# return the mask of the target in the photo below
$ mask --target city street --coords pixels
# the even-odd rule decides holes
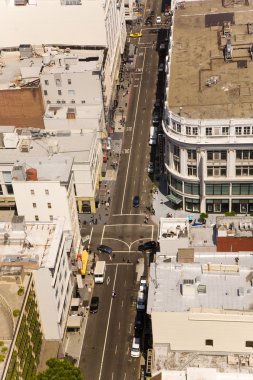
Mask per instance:
[[[159,26],[159,33],[151,33],[152,29],[157,29],[156,24],[152,27],[141,25],[137,31],[141,28],[142,38],[130,40],[137,46],[136,66],[131,75],[131,83],[129,90],[126,124],[116,181],[110,207],[108,220],[105,225],[99,224],[91,228],[89,249],[94,253],[96,260],[105,260],[107,264],[104,284],[95,285],[93,296],[99,296],[99,307],[97,313],[89,316],[79,365],[86,379],[93,380],[136,380],[140,378],[140,366],[142,358],[131,358],[130,353],[134,332],[134,321],[136,313],[136,302],[138,287],[136,268],[140,258],[144,260],[144,268],[142,274],[147,275],[148,253],[138,251],[138,245],[150,240],[157,240],[158,225],[152,224],[149,211],[152,200],[151,192],[154,180],[159,180],[160,171],[158,166],[156,149],[151,149],[149,145],[149,135],[152,124],[154,105],[157,99],[163,99],[164,83],[164,72],[158,72],[158,66],[164,58],[158,55],[159,45],[167,35],[167,31],[164,26]],[[113,255],[98,253],[96,248],[100,243],[110,246],[113,250]],[[153,162],[157,168],[155,174],[150,176],[147,171],[149,160]],[[150,10],[154,9],[156,14],[160,15],[160,5],[147,4]],[[140,199],[139,207],[133,208],[133,199],[137,194]],[[113,289],[116,293],[116,297],[112,298]],[[148,223],[143,223],[146,216]]]

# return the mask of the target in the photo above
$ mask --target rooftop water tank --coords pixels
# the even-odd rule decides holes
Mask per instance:
[[[38,179],[37,173],[37,169],[33,168],[30,168],[26,170],[26,180],[29,181],[37,181]]]
[[[51,61],[50,53],[48,52],[44,53],[42,55],[42,61],[44,65],[49,65]]]

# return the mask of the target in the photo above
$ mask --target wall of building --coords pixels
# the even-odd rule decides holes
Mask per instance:
[[[217,310],[209,310],[205,312],[151,312],[152,321],[153,341],[154,346],[167,345],[172,350],[192,351],[231,352],[237,352],[252,353],[252,347],[248,348],[245,345],[247,340],[253,343],[253,313],[244,313],[240,311],[237,313],[228,313]],[[205,340],[213,340],[213,345],[207,345]]]

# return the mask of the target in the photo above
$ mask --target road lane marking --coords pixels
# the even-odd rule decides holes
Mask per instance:
[[[110,319],[111,312],[113,299],[111,296],[111,299],[109,313],[107,323],[105,339],[103,349],[101,363],[100,367],[100,371],[98,380],[102,379],[101,378],[103,365],[105,350],[107,339],[108,332]],[[116,278],[117,276],[118,266],[117,264],[116,268],[114,280],[113,285],[113,289],[115,289]]]
[[[117,353],[117,346],[116,344],[115,351],[115,356]]]
[[[118,330],[120,330],[120,323],[119,321]]]
[[[121,308],[123,308],[124,302],[122,299]]]
[[[103,226],[102,237],[101,235],[101,240],[100,244],[102,244],[104,234],[105,230],[105,226]]]
[[[125,279],[124,287],[126,287],[126,281]]]
[[[110,282],[110,277],[108,276],[106,282],[108,286]]]
[[[145,65],[146,53],[146,49],[145,47],[144,54],[143,63],[142,68],[140,84],[138,91],[138,95],[136,105],[134,121],[133,131],[131,139],[131,148],[132,146],[134,137],[134,133],[136,124],[137,115],[138,107],[140,96],[140,92],[142,81],[143,76],[142,75],[143,69]],[[122,198],[121,213],[122,215],[125,197],[127,182],[128,178],[128,174],[129,170],[131,153],[132,147],[130,150],[130,153],[128,157],[128,163],[127,167],[126,178],[124,186],[123,196]],[[135,84],[134,87],[136,86]]]
[[[132,323],[130,323],[129,328],[129,333],[131,333],[132,327]]]
[[[111,380],[113,380],[114,377],[114,373],[112,371],[112,375]]]
[[[126,371],[124,375],[124,380],[126,380]]]

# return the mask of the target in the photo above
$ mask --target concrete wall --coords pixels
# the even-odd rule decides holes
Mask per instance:
[[[252,353],[253,348],[245,348],[245,341],[253,341],[253,312],[246,315],[241,312],[230,314],[221,313],[209,310],[205,313],[177,312],[151,312],[152,319],[153,341],[154,345],[164,344],[170,346],[171,350],[200,351],[239,352]],[[213,339],[213,346],[207,346],[204,342],[208,339]]]

